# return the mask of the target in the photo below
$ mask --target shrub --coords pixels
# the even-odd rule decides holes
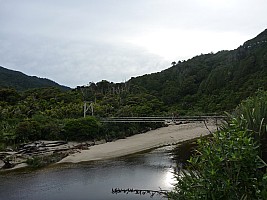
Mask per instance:
[[[17,126],[15,130],[16,136],[17,141],[22,142],[34,141],[40,139],[41,133],[41,128],[39,123],[33,120],[26,120],[21,122],[17,125]]]
[[[261,91],[258,91],[256,96],[252,97],[249,98],[241,102],[241,104],[236,108],[235,112],[232,117],[236,119],[240,127],[245,130],[253,131],[255,139],[260,143],[261,147],[261,152],[260,152],[263,159],[267,162],[267,90],[266,92],[259,90]]]
[[[91,140],[98,139],[100,136],[99,131],[100,125],[96,118],[92,117],[85,117],[87,118],[72,119],[67,121],[64,128],[63,132],[63,136],[64,136],[66,140],[80,141],[87,140]]]
[[[62,139],[60,134],[62,130],[63,126],[62,121],[58,119],[52,118],[48,116],[42,115],[34,115],[32,119],[38,123],[40,127],[40,139],[45,140],[57,140]]]
[[[259,170],[264,164],[258,155],[259,151],[259,147],[252,136],[250,132],[242,130],[236,123],[234,120],[228,129],[215,133],[212,138],[205,140],[201,139],[197,141],[199,146],[197,152],[189,161],[190,165],[189,169],[176,174],[178,182],[175,186],[174,192],[169,193],[169,199],[212,199],[216,200],[223,199],[235,200],[246,199],[264,199],[263,192],[266,187],[266,179],[264,184],[263,174],[261,170]]]
[[[53,153],[52,155],[40,156],[39,157],[35,156],[32,157],[27,159],[26,162],[30,167],[35,168],[40,168],[48,165],[52,163],[55,163],[59,161],[63,158],[67,156],[67,153]]]

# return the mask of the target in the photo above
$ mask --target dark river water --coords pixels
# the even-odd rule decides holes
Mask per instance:
[[[169,146],[160,148],[150,151],[116,159],[78,164],[59,165],[37,170],[14,172],[6,174],[0,174],[0,200],[89,200],[118,200],[125,199],[129,200],[142,199],[164,199],[163,196],[157,195],[152,198],[148,195],[124,194],[125,193],[116,194],[112,194],[112,188],[120,188],[124,189],[131,188],[138,189],[161,190],[171,190],[175,181],[173,176],[173,172],[179,162],[179,154],[181,154],[181,160],[186,159],[182,156],[188,153],[187,147],[178,149],[178,156],[173,155],[174,146]]]

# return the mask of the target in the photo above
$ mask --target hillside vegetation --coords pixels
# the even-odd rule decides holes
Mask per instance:
[[[170,106],[172,110],[183,113],[193,112],[194,113],[198,112],[200,113],[219,112],[232,109],[245,98],[254,94],[259,89],[267,90],[267,29],[256,37],[246,42],[237,49],[230,51],[221,51],[215,54],[211,53],[210,54],[200,55],[186,61],[179,61],[170,68],[161,72],[130,79],[129,84],[137,86],[148,92],[164,102],[164,104]]]
[[[19,91],[22,91],[35,88],[52,87],[57,87],[61,89],[62,90],[66,90],[71,89],[65,86],[62,86],[55,82],[45,78],[41,78],[34,76],[29,76],[23,73],[5,68],[0,66],[0,88],[2,87],[9,88],[13,88]]]
[[[34,83],[33,77],[29,77],[19,72],[15,72],[1,68],[0,76],[10,78],[1,78],[1,85],[5,86],[0,89],[0,140],[2,144],[18,143],[41,139],[89,140],[105,138],[109,140],[135,134],[161,125],[159,124],[101,124],[98,119],[115,116],[152,116],[193,115],[215,113],[219,114],[225,111],[231,111],[244,99],[255,94],[259,89],[263,91],[267,89],[267,29],[255,38],[246,42],[237,49],[230,51],[223,51],[213,54],[200,55],[186,61],[174,63],[172,67],[161,72],[134,78],[124,83],[114,83],[103,80],[97,83],[90,82],[87,86],[80,86],[72,90],[64,91],[57,85],[53,88],[39,88],[38,81]],[[83,119],[83,107],[84,101],[93,104],[94,112],[88,111],[87,115],[95,115],[85,123]],[[89,127],[93,128],[97,133],[83,131],[78,135],[71,134],[79,131],[74,128],[78,124],[81,131]],[[25,90],[27,84],[37,88]],[[37,79],[41,82],[46,81],[53,84],[47,80]]]

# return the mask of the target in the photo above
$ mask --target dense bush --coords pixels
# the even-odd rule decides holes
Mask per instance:
[[[6,129],[8,130],[5,131],[10,131],[11,133],[7,134],[5,134],[8,139],[8,140],[12,140],[12,136],[14,138],[17,143],[32,141],[41,140],[53,140],[64,139],[61,134],[64,125],[60,120],[41,115],[37,115],[33,117],[34,118],[24,120],[17,123],[17,125],[15,126],[11,124],[7,121],[5,122],[7,127],[13,126],[11,130]],[[13,135],[12,130],[14,130],[14,131]]]
[[[266,185],[262,186],[263,180],[263,174],[260,168],[264,166],[264,164],[258,155],[259,151],[258,146],[249,132],[241,130],[236,124],[232,124],[229,129],[215,133],[213,138],[206,140],[198,139],[198,153],[189,159],[190,168],[177,174],[178,183],[176,184],[175,191],[176,192],[170,193],[170,198],[173,199],[229,199],[237,200],[242,199],[263,199],[267,196],[263,196],[263,190]]]
[[[194,199],[231,199],[235,200],[246,199],[267,199],[267,177],[266,164],[262,158],[266,145],[266,130],[267,106],[266,102],[267,93],[261,92],[255,97],[249,98],[238,106],[234,115],[229,120],[227,124],[219,131],[215,133],[212,138],[198,140],[198,148],[195,155],[190,158],[189,163],[189,167],[185,170],[179,171],[176,176],[178,181],[173,192],[169,193],[169,199]]]
[[[18,123],[18,121],[16,120],[0,120],[0,143],[2,143],[1,146],[4,147],[7,145],[11,145],[15,143],[16,139],[16,137],[15,128]]]
[[[17,141],[19,142],[23,142],[34,141],[40,139],[41,134],[41,130],[40,125],[39,123],[33,120],[26,120],[21,122],[17,125],[17,126],[15,130],[16,136]]]
[[[85,117],[87,118],[72,119],[68,120],[65,125],[63,132],[63,137],[67,140],[81,141],[86,140],[92,140],[96,139],[101,138],[100,131],[100,125],[96,118],[92,117]]]
[[[164,126],[164,124],[162,123],[106,123],[102,125],[101,131],[108,141],[115,139],[119,139],[134,135],[140,133],[141,133],[154,129]]]
[[[267,90],[266,92],[259,90],[261,91],[258,91],[256,96],[248,98],[247,100],[242,101],[235,111],[235,112],[232,117],[234,117],[237,121],[240,127],[248,130],[253,131],[255,139],[260,143],[261,147],[261,153],[263,158],[266,163],[267,161]]]
[[[37,139],[48,140],[56,140],[63,139],[61,133],[64,126],[64,124],[61,120],[49,117],[50,116],[40,115],[36,115],[31,119],[34,120],[39,126],[39,133],[40,131],[39,138]]]

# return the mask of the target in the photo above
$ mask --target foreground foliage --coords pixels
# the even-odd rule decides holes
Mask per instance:
[[[253,136],[260,144],[260,152],[261,156],[266,163],[267,161],[267,92],[261,91],[262,90],[258,91],[256,96],[250,97],[244,101],[236,108],[235,113],[231,116],[234,117],[237,121],[237,122],[242,129],[246,129],[254,132]]]
[[[254,141],[250,133],[239,129],[235,124],[231,124],[228,130],[218,132],[214,134],[213,138],[206,140],[198,140],[198,153],[189,160],[190,168],[177,174],[178,182],[175,189],[176,193],[171,193],[170,196],[173,199],[244,199],[264,199],[263,187],[264,181],[267,177],[267,173],[263,178],[263,173],[259,169],[263,167],[264,164],[258,155],[259,151],[258,146]]]
[[[236,112],[224,127],[219,131],[213,134],[211,138],[198,140],[198,148],[194,156],[190,157],[188,168],[177,172],[176,177],[178,182],[175,186],[174,191],[169,193],[169,199],[210,199],[214,200],[221,199],[230,199],[234,200],[247,199],[267,199],[267,178],[266,163],[264,162],[262,153],[266,145],[264,138],[266,133],[265,127],[266,125],[266,92],[261,92],[256,96],[250,98],[243,102],[237,107]]]

